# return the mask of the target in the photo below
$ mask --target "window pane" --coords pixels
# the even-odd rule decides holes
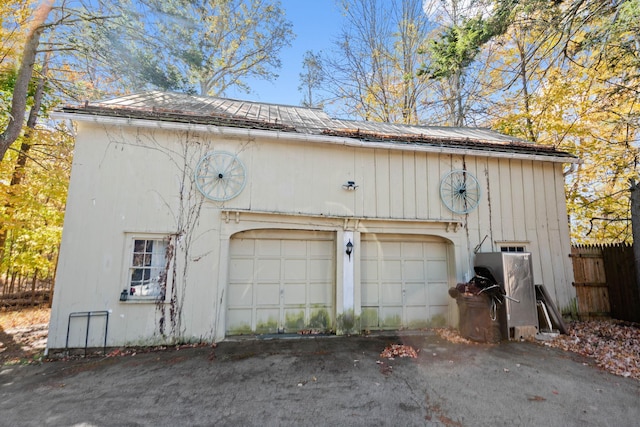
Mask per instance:
[[[167,239],[135,239],[134,244],[130,272],[129,289],[130,295],[138,297],[156,297],[162,295],[161,288],[165,286],[165,283],[160,283],[160,277],[165,277],[164,272],[166,265],[166,250],[169,240]]]
[[[151,266],[159,268],[164,267],[166,263],[165,260],[165,254],[163,253],[161,254],[154,254],[152,260]]]
[[[503,246],[500,248],[501,252],[525,252],[525,247],[523,246]]]
[[[134,254],[133,257],[132,266],[137,267],[143,266],[144,259],[144,255],[142,254]]]
[[[144,252],[145,245],[145,241],[143,240],[135,240],[134,245],[134,252],[138,253],[143,252]]]

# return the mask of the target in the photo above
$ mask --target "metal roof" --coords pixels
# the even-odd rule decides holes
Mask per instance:
[[[483,128],[438,127],[333,119],[321,109],[265,103],[155,91],[150,91],[94,102],[86,102],[80,105],[69,105],[62,108],[62,112],[76,115],[86,115],[128,118],[256,129],[351,138],[366,142],[381,142],[420,145],[434,145],[442,147],[463,148],[472,150],[509,152],[576,159],[573,155],[557,150],[551,146],[541,145]]]

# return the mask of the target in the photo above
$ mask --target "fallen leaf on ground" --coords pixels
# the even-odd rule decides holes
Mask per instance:
[[[406,357],[417,358],[417,351],[413,347],[406,345],[397,344],[393,344],[386,347],[380,355],[380,357],[392,359],[396,357]]]
[[[573,352],[594,359],[599,367],[618,376],[634,378],[640,380],[640,324],[613,320],[594,320],[590,321],[570,322],[567,335],[560,335],[550,341],[545,341],[543,345]]]

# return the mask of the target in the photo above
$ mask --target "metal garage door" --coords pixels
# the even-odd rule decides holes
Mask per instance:
[[[324,332],[333,329],[335,314],[335,264],[334,260],[335,246],[333,233],[285,231],[245,232],[231,238],[226,330],[229,335],[249,333],[295,333],[301,331]]]
[[[431,326],[442,326],[446,324],[449,301],[448,288],[448,268],[447,245],[442,240],[411,236],[398,236],[362,235],[361,267],[362,285],[361,291],[362,307],[362,329],[412,329]]]

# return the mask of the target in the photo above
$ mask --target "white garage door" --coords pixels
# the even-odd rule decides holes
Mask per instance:
[[[335,264],[334,260],[335,246],[333,233],[285,231],[270,231],[266,232],[245,232],[234,236],[230,243],[230,260],[226,328],[228,335],[263,333],[327,332],[333,328],[335,316]]]
[[[425,327],[442,326],[446,324],[449,303],[448,286],[448,275],[449,269],[446,243],[436,238],[431,239],[413,236],[397,236],[363,235],[362,240],[361,266],[362,286],[361,290],[362,308],[361,320],[363,329],[413,329]]]

